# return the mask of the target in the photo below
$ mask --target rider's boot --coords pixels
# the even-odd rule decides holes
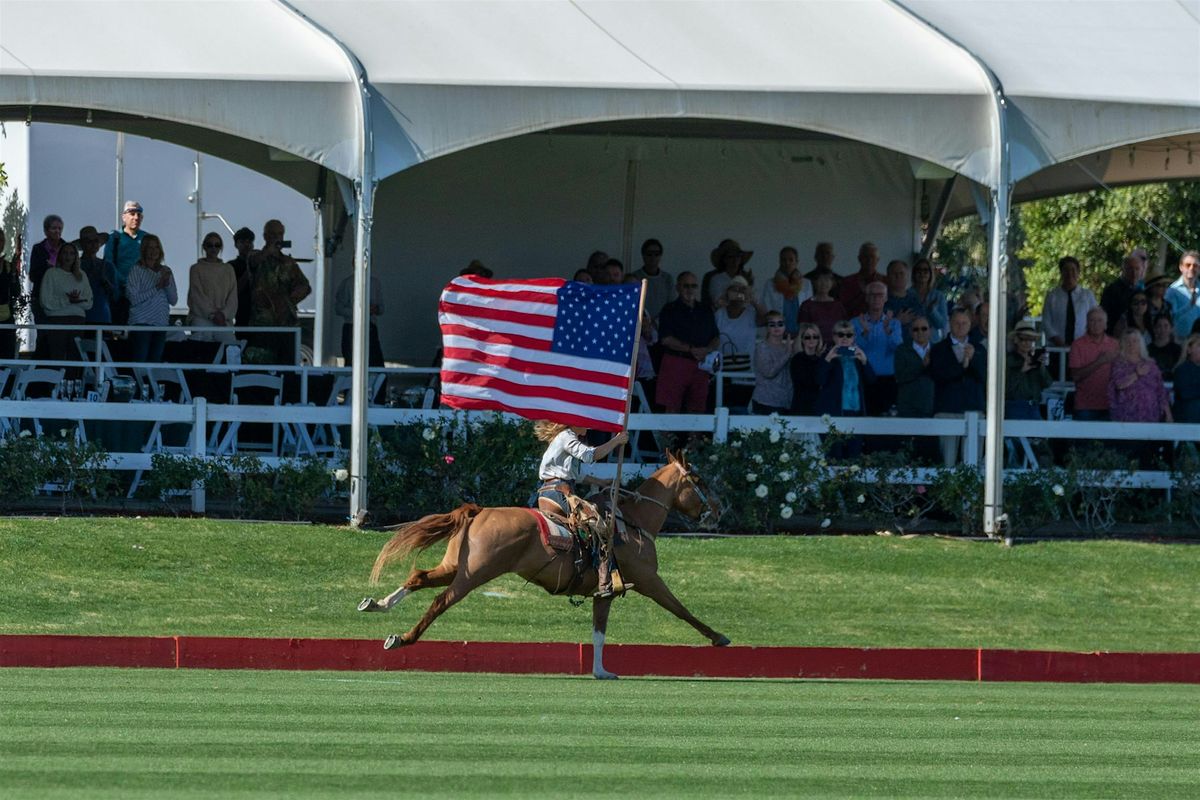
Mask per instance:
[[[602,556],[597,567],[598,573],[598,586],[594,596],[598,598],[605,598],[614,596],[614,584],[609,558]]]

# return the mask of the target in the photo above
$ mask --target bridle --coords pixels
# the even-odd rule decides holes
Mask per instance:
[[[701,502],[704,510],[697,522],[701,525],[705,525],[713,515],[711,503],[708,496],[702,487],[700,476],[676,460],[670,463],[679,469],[684,483],[688,484]],[[673,509],[658,499],[644,495],[635,490],[621,489],[620,494],[634,498],[636,502],[644,501],[660,507],[669,514]]]

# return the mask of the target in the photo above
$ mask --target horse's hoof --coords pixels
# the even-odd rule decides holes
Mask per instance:
[[[397,635],[389,635],[384,642],[384,650],[390,650],[395,649],[406,644],[402,637]]]
[[[366,597],[358,604],[357,609],[360,612],[371,612],[383,610],[383,607],[379,605],[375,599],[371,597]]]
[[[713,646],[720,647],[728,646],[731,642],[729,638],[720,634],[718,638],[712,641]]]
[[[595,679],[600,680],[616,680],[620,677],[613,673],[605,671],[595,672],[593,674]]]

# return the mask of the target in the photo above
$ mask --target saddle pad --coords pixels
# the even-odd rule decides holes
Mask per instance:
[[[574,545],[574,535],[568,528],[554,520],[549,518],[542,512],[532,509],[525,509],[535,518],[541,540],[544,546],[552,550],[562,552],[571,552]]]

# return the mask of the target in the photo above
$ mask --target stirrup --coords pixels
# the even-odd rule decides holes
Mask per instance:
[[[617,596],[623,596],[636,585],[620,580],[619,574],[614,570],[613,577],[613,585],[606,589],[600,588],[592,595],[596,598],[607,598]]]

